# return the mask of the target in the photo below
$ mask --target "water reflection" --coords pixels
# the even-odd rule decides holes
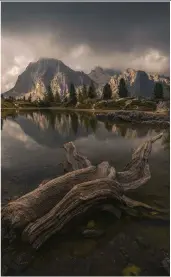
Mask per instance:
[[[61,112],[53,110],[41,110],[39,111],[32,111],[26,112],[22,111],[17,117],[16,114],[10,116],[10,120],[14,120],[19,125],[26,135],[28,135],[40,144],[47,145],[51,147],[54,147],[69,140],[74,140],[79,137],[84,137],[87,135],[93,134],[96,136],[105,138],[105,136],[109,137],[114,135],[123,137],[128,139],[148,137],[160,132],[164,131],[163,144],[165,148],[169,148],[170,135],[169,130],[161,130],[161,128],[155,126],[151,128],[145,125],[134,125],[122,123],[116,124],[110,121],[99,122],[94,114],[83,112]],[[4,119],[1,119],[1,130],[3,130],[4,124]],[[107,131],[107,134],[103,131]]]
[[[74,114],[71,114],[71,127],[75,135],[77,134],[79,124],[78,119],[78,115],[76,113],[72,113]]]
[[[107,132],[111,132],[114,124],[113,124],[110,122],[106,121],[104,124],[105,128],[109,131]]]
[[[1,131],[3,128],[3,124],[4,122],[3,118],[1,118]]]
[[[170,132],[169,131],[165,131],[163,137],[162,144],[164,145],[164,149],[170,149]]]
[[[162,131],[164,132],[163,141],[159,140],[154,144],[152,154],[150,158],[152,167],[154,165],[153,176],[154,184],[151,185],[151,190],[156,192],[156,183],[158,186],[158,191],[163,193],[164,197],[168,192],[162,188],[162,184],[160,180],[165,180],[166,185],[168,183],[169,171],[169,130],[162,130],[159,128],[142,125],[120,124],[116,124],[112,122],[101,122],[97,120],[95,115],[88,112],[61,112],[53,110],[39,110],[41,111],[20,112],[20,114],[13,119],[11,116],[6,119],[1,120],[1,129],[3,129],[1,133],[1,157],[2,163],[1,167],[2,177],[2,198],[7,194],[15,195],[29,191],[39,184],[42,180],[54,177],[63,174],[62,167],[59,165],[65,160],[65,152],[62,147],[65,142],[74,141],[79,151],[95,164],[104,161],[108,161],[115,166],[117,170],[123,169],[126,163],[130,161],[132,150],[134,149],[149,137],[153,136]]]

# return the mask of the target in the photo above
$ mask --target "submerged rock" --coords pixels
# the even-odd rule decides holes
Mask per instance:
[[[83,231],[82,234],[85,238],[102,237],[100,236],[104,235],[105,232],[102,230],[88,229],[87,229]]]
[[[94,220],[90,220],[87,224],[87,228],[90,229],[95,228],[95,224],[96,225]]]
[[[105,204],[104,206],[103,204],[102,210],[107,212],[111,213],[119,219],[121,218],[122,213],[120,209],[115,207],[114,206],[109,204]]]
[[[136,239],[137,244],[142,247],[144,248],[148,248],[149,246],[147,242],[145,241],[143,237],[139,236],[137,236]]]

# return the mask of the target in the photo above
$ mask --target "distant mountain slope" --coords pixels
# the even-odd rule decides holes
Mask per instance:
[[[109,82],[109,81],[111,77],[120,73],[119,71],[112,69],[104,69],[98,66],[99,67],[96,67],[88,74],[91,79],[95,82],[100,85],[104,85]]]
[[[114,75],[114,76],[110,78],[109,83],[112,89],[113,93],[114,94],[118,94],[118,89],[119,83],[121,78],[124,78],[129,94],[129,96],[135,96],[150,97],[153,95],[154,91],[154,87],[156,82],[161,82],[163,86],[163,89],[165,97],[169,97],[170,95],[170,78],[168,77],[164,77],[157,74],[149,74],[143,71],[136,70],[132,69],[128,69],[122,73],[118,75]]]
[[[89,76],[83,72],[73,70],[67,66],[61,61],[54,59],[43,58],[34,63],[30,63],[22,74],[18,76],[15,86],[4,94],[4,96],[12,96],[16,97],[17,96],[26,95],[31,92],[31,94],[36,95],[41,98],[42,95],[53,80],[54,80],[62,93],[65,89],[67,91],[70,83],[72,83],[76,86],[79,86],[83,84],[89,85],[92,82]]]

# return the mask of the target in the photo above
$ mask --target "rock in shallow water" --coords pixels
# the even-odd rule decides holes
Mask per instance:
[[[137,244],[142,247],[144,248],[148,248],[149,246],[147,242],[145,241],[143,237],[139,236],[137,236],[136,239]]]
[[[117,218],[120,219],[122,214],[122,211],[118,208],[117,208],[112,205],[108,204],[104,204],[102,208],[102,210],[108,212],[112,214]]]
[[[86,238],[101,237],[103,235],[104,235],[105,232],[102,230],[89,229],[85,229],[82,233],[82,235]]]
[[[90,229],[95,228],[95,224],[96,225],[94,220],[90,220],[87,224],[87,229]]]
[[[162,261],[162,265],[165,270],[166,270],[169,275],[170,275],[170,261],[169,257],[164,257],[166,258]]]

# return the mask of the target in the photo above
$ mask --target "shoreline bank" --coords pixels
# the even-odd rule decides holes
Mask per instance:
[[[105,120],[114,121],[119,121],[133,123],[150,124],[154,124],[158,125],[158,124],[166,126],[164,127],[169,127],[170,125],[170,115],[157,113],[153,113],[137,111],[118,111],[114,112],[110,112],[106,114],[101,113],[96,115],[97,119],[101,121],[107,121]]]

